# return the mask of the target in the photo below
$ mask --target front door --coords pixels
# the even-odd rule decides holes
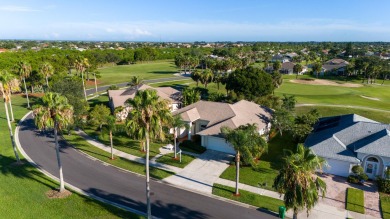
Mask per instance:
[[[365,170],[365,172],[370,179],[375,179],[375,178],[377,175],[378,166],[378,162],[376,162],[366,161]]]

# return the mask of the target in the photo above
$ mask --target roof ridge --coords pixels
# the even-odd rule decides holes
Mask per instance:
[[[347,149],[346,145],[342,142],[341,141],[334,133],[332,137],[342,146],[346,149]]]

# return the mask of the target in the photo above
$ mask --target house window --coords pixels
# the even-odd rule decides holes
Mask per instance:
[[[207,126],[208,125],[201,125],[200,128],[201,131],[205,130]]]
[[[366,160],[368,161],[375,162],[379,162],[377,158],[373,157],[371,157]]]

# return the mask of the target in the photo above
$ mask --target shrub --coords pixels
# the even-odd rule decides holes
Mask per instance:
[[[119,90],[119,87],[116,85],[112,85],[106,90]]]
[[[352,167],[352,172],[357,175],[359,175],[364,174],[364,170],[362,166],[358,165],[356,165]]]
[[[206,148],[195,143],[190,140],[184,140],[180,145],[179,144],[180,148],[186,148],[190,149],[199,153],[202,153],[206,151],[207,150]]]
[[[360,182],[360,178],[358,176],[354,175],[349,175],[347,179],[348,182],[351,183],[358,184]]]
[[[366,181],[368,180],[368,178],[367,174],[363,173],[359,175],[360,179]]]
[[[381,192],[388,193],[389,195],[390,191],[390,179],[386,179],[381,177],[377,177],[377,182],[376,180],[378,187],[378,191]]]

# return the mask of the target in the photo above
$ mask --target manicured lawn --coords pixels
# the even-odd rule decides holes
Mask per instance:
[[[286,76],[281,87],[275,90],[275,95],[281,96],[284,94],[295,95],[298,103],[327,104],[335,104],[357,106],[362,106],[381,109],[388,110],[390,107],[390,92],[388,92],[389,88],[388,86],[372,85],[365,85],[356,88],[336,86],[316,85],[298,84],[289,82],[289,78],[292,76]],[[374,98],[378,98],[380,100],[373,100],[361,97],[363,96]]]
[[[364,192],[361,190],[352,188],[348,188],[347,191],[346,209],[352,211],[364,214],[365,213],[364,202]]]
[[[99,80],[99,86],[117,83],[122,83],[130,80],[131,76],[139,76],[141,79],[146,80],[151,79],[173,77],[178,71],[175,65],[173,60],[161,60],[157,61],[143,63],[139,63],[130,65],[123,65],[108,67],[106,67],[99,69],[102,77]]]
[[[381,193],[380,194],[380,200],[382,215],[384,219],[390,219],[390,196],[389,194]]]
[[[279,212],[278,211],[279,206],[284,206],[284,204],[282,200],[260,195],[250,192],[243,190],[239,191],[241,195],[237,197],[233,195],[233,194],[235,190],[233,187],[230,187],[218,184],[214,184],[213,187],[212,194],[233,200],[252,205],[257,207],[275,212]]]
[[[318,110],[321,115],[323,117],[354,113],[382,123],[390,123],[390,113],[376,111],[374,110],[359,109],[353,108],[340,107],[316,106],[304,106],[300,107],[296,107],[296,112],[299,116],[299,114],[303,114],[308,112],[312,109],[314,108]]]
[[[24,160],[25,164],[21,166],[10,165],[16,161],[12,149],[5,118],[4,104],[1,101],[0,108],[0,138],[2,138],[0,152],[0,198],[1,202],[0,209],[0,215],[4,218],[142,218],[134,214],[74,193],[69,197],[65,199],[50,199],[46,197],[45,193],[60,186],[56,183],[31,166]],[[29,111],[24,107],[26,102],[24,98],[14,95],[12,101],[16,121],[20,119]]]
[[[274,179],[278,173],[278,169],[280,169],[283,161],[283,149],[293,150],[296,144],[291,141],[292,137],[289,135],[285,134],[281,137],[278,133],[276,136],[269,141],[269,149],[267,154],[263,154],[260,160],[255,167],[245,166],[240,168],[240,183],[247,184],[253,186],[257,186],[261,185],[262,188],[270,190],[275,190],[272,187]],[[235,165],[231,165],[222,173],[220,177],[226,179],[230,180],[235,181]]]
[[[117,156],[115,160],[111,160],[111,154],[104,151],[91,145],[87,142],[81,137],[76,134],[69,135],[65,134],[63,136],[67,141],[70,144],[74,146],[79,150],[86,153],[91,156],[110,164],[139,174],[145,175],[145,165],[128,160]],[[173,174],[170,172],[156,168],[150,166],[150,176],[157,179],[163,179]]]
[[[90,106],[91,110],[95,105],[99,105],[102,104],[108,107],[109,107],[109,103],[108,94],[102,94],[95,98],[88,100],[88,102]]]
[[[169,154],[167,154],[161,157],[156,160],[157,162],[162,163],[173,166],[180,167],[178,168],[183,168],[193,161],[196,158],[190,155],[182,154],[182,159],[180,163],[179,158],[179,154],[177,155],[177,159],[173,159],[173,153]]]
[[[145,158],[146,154],[145,152],[141,151],[141,145],[139,141],[131,139],[131,138],[123,133],[113,134],[113,144],[115,149],[120,150],[126,153]],[[110,145],[109,135],[108,134],[103,132],[103,133],[98,130],[97,129],[96,131],[97,127],[90,126],[83,129],[90,136],[97,139],[99,141],[106,145]],[[160,153],[159,148],[164,145],[166,145],[167,144],[155,143],[151,143],[149,153],[150,151],[150,159]]]

